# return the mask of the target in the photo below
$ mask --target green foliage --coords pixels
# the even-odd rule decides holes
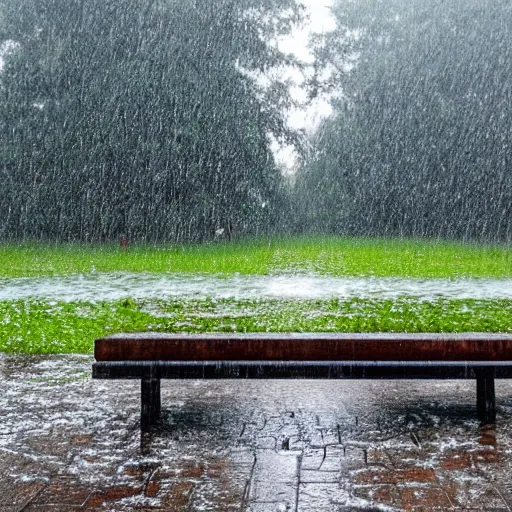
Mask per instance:
[[[439,236],[469,240],[512,240],[512,178],[510,161],[512,105],[510,101],[512,77],[512,8],[509,0],[497,0],[492,2],[448,0],[388,0],[384,1],[360,0],[349,2],[337,0],[333,8],[339,28],[326,36],[321,58],[339,72],[330,85],[340,94],[334,104],[334,116],[326,121],[313,142],[312,157],[306,162],[297,180],[298,202],[304,207],[307,229],[340,234],[364,235]],[[352,72],[345,71],[347,62],[351,62]]]
[[[422,302],[408,297],[396,300],[368,300],[354,299],[343,301],[337,299],[300,301],[278,300],[202,300],[140,301],[130,300],[92,303],[80,302],[69,303],[26,300],[0,302],[0,351],[31,353],[91,353],[95,338],[116,332],[158,331],[163,332],[465,332],[469,331],[512,332],[512,300],[479,301],[473,300],[438,300],[434,302]]]
[[[308,272],[337,276],[418,277],[424,278],[487,277],[512,277],[512,250],[507,246],[409,239],[314,237],[246,240],[232,243],[218,243],[199,245],[131,245],[125,250],[116,245],[48,244],[0,244],[0,278],[55,275],[96,272],[171,272],[227,274],[272,274],[291,271]]]
[[[297,136],[286,127],[282,105],[287,102],[285,88],[272,100],[250,75],[290,62],[288,57],[266,42],[290,30],[301,14],[295,0],[179,0],[4,0],[0,5],[0,47],[5,40],[15,42],[5,59],[0,85],[0,190],[0,239],[34,239],[68,241],[117,240],[123,233],[132,239],[170,241],[212,239],[216,229],[223,228],[232,234],[264,232],[276,224],[282,199],[282,179],[271,154],[269,134],[297,143]]]

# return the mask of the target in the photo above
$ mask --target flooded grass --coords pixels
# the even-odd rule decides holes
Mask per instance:
[[[389,299],[364,299],[355,298],[348,300],[261,300],[209,299],[138,300],[128,299],[110,302],[69,302],[32,300],[0,301],[0,351],[19,353],[92,353],[94,339],[115,332],[150,331],[173,332],[425,332],[462,332],[469,331],[512,332],[512,300],[461,300],[441,299],[427,302],[409,298]]]
[[[91,353],[95,338],[120,331],[213,332],[219,331],[242,332],[454,332],[471,331],[512,332],[512,298],[498,291],[496,283],[486,283],[484,279],[494,278],[503,289],[512,275],[512,256],[508,247],[433,241],[377,239],[308,238],[264,239],[191,246],[130,244],[126,250],[114,245],[40,244],[0,245],[0,284],[6,293],[0,296],[0,351],[15,353]],[[38,279],[51,284],[37,287]],[[432,293],[434,278],[439,280]]]
[[[343,276],[407,277],[428,278],[479,277],[512,277],[512,253],[509,247],[504,246],[421,240],[319,237],[298,237],[282,239],[265,238],[232,242],[222,242],[200,245],[149,245],[131,243],[125,250],[114,244],[95,245],[27,243],[19,245],[7,244],[0,245],[0,278],[30,277],[99,272],[207,273],[231,275],[235,273],[268,275],[292,272],[311,272],[322,275]]]

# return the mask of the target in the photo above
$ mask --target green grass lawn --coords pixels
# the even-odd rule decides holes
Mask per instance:
[[[133,272],[198,272],[222,274],[268,274],[294,270],[339,276],[418,277],[512,277],[512,251],[506,246],[471,244],[440,241],[321,237],[281,239],[262,239],[188,246],[131,244],[127,249],[121,249],[118,245],[40,244],[0,244],[0,278],[51,275],[62,275],[75,273],[128,271]]]
[[[33,300],[0,301],[0,351],[35,353],[91,353],[95,338],[121,331],[213,332],[218,331],[333,332],[452,332],[475,331],[512,332],[512,300],[440,300],[428,302],[412,298],[400,298],[395,300],[367,299],[333,300],[168,300],[128,300],[108,302],[66,302]],[[480,277],[512,277],[512,256],[509,247],[435,241],[374,239],[310,238],[268,239],[187,246],[165,245],[156,246],[132,244],[126,250],[114,245],[42,244],[0,245],[0,279],[96,272],[173,272],[229,274],[275,274],[294,271],[343,276],[414,277],[431,278]]]
[[[92,353],[94,339],[115,332],[157,331],[168,332],[434,332],[469,332],[473,331],[512,332],[512,301],[440,300],[429,302],[403,298],[395,300],[294,300],[181,300],[161,301],[151,300],[104,302],[93,303],[83,302],[70,303],[26,300],[0,302],[0,351],[35,353]]]

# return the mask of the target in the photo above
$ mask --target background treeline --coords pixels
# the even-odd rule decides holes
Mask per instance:
[[[312,142],[311,154],[298,176],[297,193],[307,215],[306,228],[325,232],[362,235],[432,236],[465,239],[512,240],[512,3],[507,0],[482,1],[478,0],[359,0],[352,2],[337,0],[334,11],[339,28],[317,47],[318,59],[334,71],[331,87],[337,94],[332,118],[327,120]]]
[[[296,138],[286,127],[282,103],[288,103],[288,90],[274,83],[260,88],[249,73],[262,73],[289,60],[266,41],[289,30],[301,12],[292,0],[0,0],[0,41],[11,41],[0,80],[0,239],[112,240],[124,234],[130,239],[199,241],[213,237],[216,229],[256,234],[278,224],[286,201],[281,174],[274,162],[270,147],[270,135],[287,141]]]
[[[301,20],[300,0],[0,0],[0,42],[8,49],[0,76],[0,240],[34,239],[95,241],[116,240],[124,234],[130,239],[153,241],[202,241],[214,238],[217,228],[242,236],[267,233],[316,232],[350,235],[400,235],[512,241],[512,3],[508,0],[351,0],[335,0],[333,10],[338,29],[314,41],[315,72],[310,81],[310,97],[331,92],[334,112],[307,143],[285,123],[292,100],[285,84],[269,79],[268,70],[291,64],[291,58],[277,51],[275,39]],[[283,178],[271,151],[272,138],[292,144],[304,155],[292,184]],[[320,81],[324,69],[330,70],[330,79]]]

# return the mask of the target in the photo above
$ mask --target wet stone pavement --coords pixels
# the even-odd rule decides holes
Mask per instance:
[[[475,418],[475,383],[459,381],[270,381],[162,382],[163,423],[150,440],[141,441],[139,431],[139,381],[93,381],[90,377],[92,358],[85,356],[0,356],[0,512],[65,511],[245,511],[249,512],[292,511],[300,512],[473,510],[511,511],[512,507],[512,383],[497,380],[498,427],[480,427]]]

